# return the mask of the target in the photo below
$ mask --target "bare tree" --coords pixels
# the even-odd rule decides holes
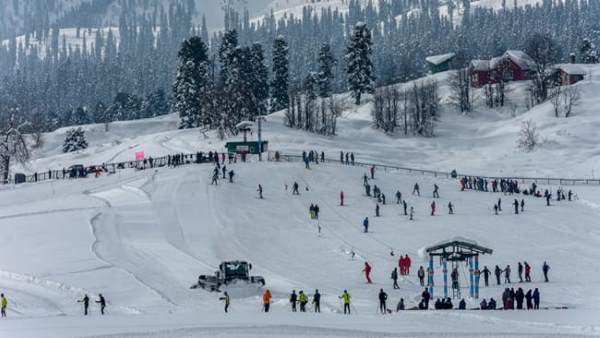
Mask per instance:
[[[14,118],[11,116],[7,127],[0,132],[0,169],[4,182],[8,181],[11,161],[16,161],[20,163],[26,162],[29,158],[29,153],[25,139],[23,135],[20,131],[20,127],[15,126]]]
[[[564,97],[565,115],[566,119],[571,116],[574,108],[579,105],[581,98],[580,90],[578,86],[572,86],[567,87],[564,91]]]
[[[450,98],[455,106],[457,106],[461,113],[469,113],[472,109],[472,102],[471,87],[470,85],[471,81],[471,77],[470,72],[468,68],[464,68],[462,69],[458,69],[450,79],[450,88],[452,93]]]
[[[576,86],[564,86],[566,87],[557,86],[552,89],[550,93],[550,103],[552,104],[555,117],[569,117],[573,114],[573,110],[579,103],[581,98],[579,88]]]
[[[538,144],[540,143],[540,139],[536,124],[531,120],[527,120],[522,122],[521,128],[517,142],[517,146],[524,151],[529,152],[533,151]]]

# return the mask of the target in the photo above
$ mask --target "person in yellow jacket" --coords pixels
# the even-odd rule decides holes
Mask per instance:
[[[348,290],[344,290],[343,294],[338,298],[342,299],[344,306],[344,314],[349,314],[351,313],[350,308],[351,295],[346,291]]]
[[[269,290],[268,289],[264,292],[263,296],[263,300],[264,312],[269,312],[270,304],[270,303],[272,296]]]
[[[0,304],[1,316],[2,318],[6,318],[6,311],[8,304],[7,298],[6,298],[4,294],[0,294]]]
[[[224,301],[225,306],[224,309],[225,313],[228,313],[228,309],[230,305],[230,297],[226,291],[225,291],[222,298],[221,296],[219,299]]]
[[[300,304],[300,312],[306,312],[306,306],[308,302],[308,298],[306,294],[301,290],[298,295],[298,300]]]

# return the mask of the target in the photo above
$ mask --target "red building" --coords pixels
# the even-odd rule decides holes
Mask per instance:
[[[575,64],[558,64],[553,67],[554,75],[555,82],[559,85],[571,85],[584,79],[586,72],[582,67]]]
[[[471,63],[472,87],[482,87],[483,85],[497,83],[501,78],[506,82],[527,80],[531,79],[535,71],[535,63],[525,52],[514,50],[508,50],[501,56],[493,58],[489,61],[485,60],[473,60]]]

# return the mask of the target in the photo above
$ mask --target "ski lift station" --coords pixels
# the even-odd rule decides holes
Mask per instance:
[[[255,123],[250,121],[243,121],[236,125],[236,127],[239,131],[243,133],[243,141],[231,141],[226,143],[226,146],[228,153],[249,154],[259,154],[268,151],[268,141],[264,140],[261,140],[261,131],[260,120],[258,126],[258,140],[254,141],[255,140],[248,141],[247,137],[249,132],[252,132]]]

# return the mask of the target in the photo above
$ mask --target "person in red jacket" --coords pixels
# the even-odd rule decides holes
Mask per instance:
[[[344,206],[344,192],[342,191],[340,191],[340,206]]]
[[[431,216],[434,216],[435,215],[436,205],[435,201],[432,201],[431,206]]]
[[[525,281],[527,282],[531,282],[531,266],[526,262],[524,262],[525,274]]]
[[[405,255],[405,275],[409,275],[410,274],[411,260],[409,256],[407,255]]]
[[[399,262],[400,273],[401,275],[405,275],[405,268],[406,264],[405,259],[402,255],[400,255]]]
[[[365,262],[365,266],[363,270],[363,271],[365,274],[366,279],[368,284],[371,284],[372,282],[370,278],[371,269],[372,269],[368,262]]]

